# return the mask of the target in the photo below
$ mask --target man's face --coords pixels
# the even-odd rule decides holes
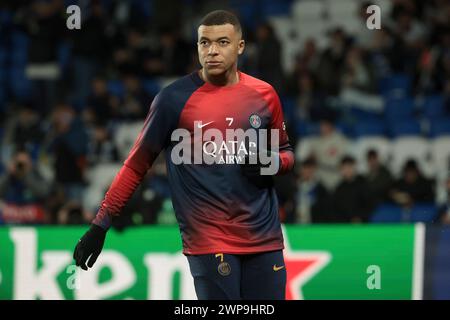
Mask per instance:
[[[353,163],[346,163],[341,165],[341,174],[345,181],[346,180],[351,180],[355,175],[355,167]]]
[[[376,170],[379,166],[379,164],[378,157],[374,155],[369,155],[367,158],[368,165],[370,170]]]
[[[219,25],[207,26],[201,25],[198,30],[198,52],[200,64],[201,64],[207,74],[215,76],[225,73],[227,71],[237,63],[238,56],[243,53],[245,42],[241,38],[241,33],[235,29],[233,25],[229,24],[225,24],[223,25]]]

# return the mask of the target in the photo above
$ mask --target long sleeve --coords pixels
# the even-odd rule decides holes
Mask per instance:
[[[279,150],[280,164],[279,168],[278,175],[286,173],[293,169],[295,159],[292,146],[290,145],[289,140],[287,133],[280,100],[275,90],[272,90],[269,101],[269,107],[271,111],[272,116],[271,121],[271,129],[277,129],[279,133]]]
[[[118,216],[145,176],[147,172],[159,154],[167,145],[171,133],[176,125],[176,117],[171,116],[167,99],[161,91],[154,100],[149,111],[143,127],[122,167],[116,176],[107,192],[99,210],[93,222],[105,229],[110,228],[112,216]]]

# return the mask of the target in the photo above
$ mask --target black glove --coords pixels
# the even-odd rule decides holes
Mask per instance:
[[[83,236],[78,242],[75,248],[74,252],[73,257],[76,263],[76,266],[80,266],[83,270],[87,270],[93,266],[99,255],[103,247],[106,235],[106,230],[105,230],[99,226],[92,224],[90,228]],[[89,260],[86,267],[86,262],[89,257]]]

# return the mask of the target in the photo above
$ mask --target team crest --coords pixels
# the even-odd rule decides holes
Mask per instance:
[[[229,275],[231,272],[231,266],[226,262],[221,262],[218,266],[218,271],[220,275],[225,276]]]
[[[257,114],[253,114],[249,117],[249,121],[252,127],[256,129],[258,129],[261,125],[261,119]]]

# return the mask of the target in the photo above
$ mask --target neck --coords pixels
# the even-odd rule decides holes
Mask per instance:
[[[233,67],[225,72],[224,74],[216,75],[218,76],[207,74],[204,68],[202,68],[199,72],[200,76],[204,81],[212,84],[218,86],[226,86],[233,85],[239,82],[239,76],[237,71],[237,67]]]

